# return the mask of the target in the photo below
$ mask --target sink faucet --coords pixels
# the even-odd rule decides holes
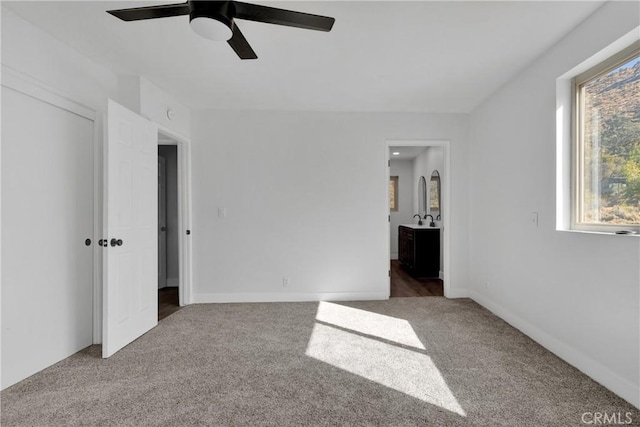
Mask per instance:
[[[419,219],[418,225],[423,225],[421,217],[419,214],[416,214],[412,217],[415,218],[417,216]]]
[[[431,227],[435,227],[435,224],[433,216],[430,214],[426,214],[424,217],[424,219],[428,219],[426,218],[429,217],[431,218],[431,221],[429,225]]]

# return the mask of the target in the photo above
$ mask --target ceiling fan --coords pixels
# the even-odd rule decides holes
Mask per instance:
[[[162,18],[184,15],[189,15],[190,25],[194,32],[210,40],[226,40],[241,59],[257,59],[257,56],[235,23],[235,19],[249,20],[266,23],[329,32],[335,22],[335,18],[234,1],[220,1],[190,0],[183,3],[114,10],[106,11],[112,15],[124,21],[132,21]]]

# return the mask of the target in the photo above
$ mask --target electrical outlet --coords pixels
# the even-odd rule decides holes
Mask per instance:
[[[289,286],[290,281],[289,277],[285,276],[284,278],[283,276],[283,282],[282,280],[283,287],[285,287]]]
[[[531,212],[530,215],[530,224],[534,227],[538,227],[538,212]]]

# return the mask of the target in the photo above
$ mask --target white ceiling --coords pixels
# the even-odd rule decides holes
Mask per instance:
[[[411,160],[415,158],[428,148],[424,146],[394,146],[389,148],[389,158],[392,160]],[[393,155],[394,152],[398,152],[398,155]]]
[[[227,44],[205,40],[191,31],[186,16],[126,23],[106,14],[105,10],[180,2],[129,1],[13,2],[3,1],[2,5],[96,61],[119,73],[142,75],[193,108],[295,110],[327,111],[469,112],[503,83],[552,45],[601,5],[602,1],[541,2],[535,1],[461,2],[410,1],[320,1],[255,2],[266,5],[331,16],[337,19],[333,29],[328,33],[243,21],[237,23],[260,59],[240,61]]]

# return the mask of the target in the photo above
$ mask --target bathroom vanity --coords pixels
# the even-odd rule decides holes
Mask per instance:
[[[398,259],[402,266],[414,276],[419,277],[439,277],[440,253],[440,228],[430,227],[422,225],[406,224],[408,225],[400,225],[398,231]]]

